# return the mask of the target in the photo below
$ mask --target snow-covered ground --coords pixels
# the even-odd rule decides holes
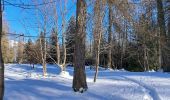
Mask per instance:
[[[42,74],[42,66],[40,65],[36,65],[35,71],[34,69],[33,71],[29,65],[7,64],[5,66],[5,95],[4,100],[170,100],[170,74],[157,72],[129,72],[122,70],[121,71],[117,70],[116,71],[112,70],[102,70],[102,68],[99,72],[99,75],[96,83],[93,83],[93,81],[94,71],[89,69],[89,67],[86,68],[87,79],[88,85],[88,90],[84,93],[76,93],[72,91],[72,82],[73,68],[68,66],[67,71],[70,72],[65,74],[63,73],[59,73],[59,69],[57,66],[53,65],[48,65],[47,67],[48,73],[47,77],[43,77]]]

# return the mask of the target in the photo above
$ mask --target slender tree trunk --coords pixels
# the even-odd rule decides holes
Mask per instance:
[[[56,9],[57,9],[56,4],[55,2],[53,6],[54,16],[54,25],[56,26],[55,31],[57,40],[56,41],[56,52],[57,64],[60,64],[60,52],[59,41],[57,29],[59,29],[57,27],[58,17]],[[50,1],[52,2],[53,0]]]
[[[85,67],[85,39],[86,33],[85,35],[86,25],[86,4],[85,0],[77,0],[77,6],[76,23],[76,29],[77,31],[75,37],[76,35],[75,39],[74,60],[74,70],[73,85],[72,87],[75,92],[79,91],[79,92],[83,93],[82,92],[86,91],[88,87],[87,86],[86,78]]]
[[[95,64],[96,62],[95,66],[96,64],[96,70],[94,78],[94,81],[95,83],[98,75],[98,69],[100,58],[100,46],[102,34],[102,25],[103,11],[100,9],[103,8],[103,1],[102,0],[100,1],[101,0],[96,0],[95,6],[94,9],[95,16],[94,17],[95,24],[94,33],[93,32],[94,36],[95,48],[95,58],[96,56],[95,60],[96,58]]]
[[[147,52],[147,48],[145,43],[143,44],[144,46],[143,45],[144,53],[144,69],[145,71],[149,71],[148,61]],[[145,40],[144,39],[144,41],[145,41]]]
[[[65,71],[65,69],[66,65],[65,67],[67,54],[66,50],[65,37],[64,29],[65,27],[65,21],[66,7],[66,1],[64,0],[64,10],[62,12],[62,37],[63,51],[63,60],[62,67],[62,71]],[[60,8],[62,9],[61,5]],[[62,4],[62,3],[61,2],[61,4]]]
[[[64,32],[63,34],[63,38],[62,36],[63,43],[62,41],[63,45],[63,60],[62,67],[62,71],[65,71],[66,58],[66,53],[67,55],[66,50],[66,48],[64,36]]]
[[[1,0],[0,1],[0,100],[3,100],[4,92],[4,64],[2,54],[2,46],[1,48],[2,44],[1,40],[2,38],[2,11],[1,7],[2,9],[1,4]]]
[[[40,44],[41,45],[40,48],[41,48],[41,62],[42,62],[42,66],[43,66],[43,76],[46,76],[46,53],[48,53],[46,52],[46,40],[45,40],[45,34],[43,34],[43,37],[40,37]],[[44,41],[42,42],[42,38],[44,39]],[[45,42],[43,43],[43,42]]]
[[[47,51],[47,45],[45,37],[44,38],[45,42],[44,40],[44,53],[43,66],[43,73],[45,77],[47,74],[46,63]],[[46,36],[46,35],[45,34],[45,36]]]
[[[95,53],[96,57],[95,65],[96,67],[95,66],[96,70],[94,78],[94,81],[95,83],[98,75],[98,69],[100,58],[100,47],[101,37],[101,33],[99,33],[99,40],[97,42],[99,43],[96,43],[96,47],[97,45],[96,50],[96,55]]]
[[[145,28],[146,22],[142,23],[145,25],[142,25],[143,30],[142,28],[143,34],[143,51],[144,61],[143,59],[144,62],[143,67],[144,65],[144,70],[147,71],[149,71],[148,64],[148,58],[147,51],[148,53],[147,48],[147,44],[146,46],[147,42],[146,39],[147,41],[147,37],[145,31],[146,29]],[[143,18],[144,20],[144,17]]]
[[[57,56],[56,54],[57,58],[57,64],[60,64],[60,49],[58,41],[58,34],[57,36],[56,48],[57,54],[56,52]]]
[[[170,42],[169,38],[170,40],[170,15],[169,13],[168,20],[168,39]],[[168,8],[169,10],[170,13],[170,7]]]
[[[124,40],[125,37],[123,32],[122,35],[122,37],[121,41],[122,39],[121,44],[121,56],[120,61],[121,59],[120,64],[119,70],[120,69],[124,68],[123,67],[123,63],[124,53],[125,46],[124,45],[125,38]]]
[[[108,57],[108,67],[112,69],[112,60],[113,62],[112,57],[112,53],[113,45],[112,47],[113,43],[112,44],[113,40],[112,29],[112,23],[113,25],[112,20],[112,6],[110,2],[109,4],[109,25],[108,30],[109,34],[108,39],[109,44]]]

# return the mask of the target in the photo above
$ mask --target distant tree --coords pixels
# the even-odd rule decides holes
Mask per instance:
[[[86,33],[85,35],[86,27],[86,6],[87,8],[85,0],[77,0],[76,23],[76,28],[75,41],[74,62],[74,70],[73,83],[72,87],[75,92],[79,91],[79,92],[83,93],[82,92],[86,91],[88,87],[87,86],[86,78],[85,67],[85,39]]]
[[[23,62],[24,52],[24,45],[22,41],[19,41],[17,45],[18,49],[17,47],[17,61],[19,64]]]
[[[56,43],[58,43],[58,39],[57,34],[54,28],[53,27],[51,34],[49,42],[49,48],[48,53],[49,51],[49,57],[50,55],[49,60],[51,62],[56,61],[57,63],[58,64],[59,64],[60,58],[58,56],[58,49],[57,48],[58,44]]]
[[[74,16],[72,16],[69,21],[69,24],[66,30],[66,43],[67,57],[66,56],[67,60],[68,63],[73,63],[73,59],[74,49],[75,39],[74,39],[76,32],[76,21]]]
[[[34,50],[34,45],[31,39],[30,38],[26,44],[25,43],[24,54],[24,59],[25,59],[27,63],[33,64],[37,62],[36,61],[34,52],[33,48]]]
[[[54,26],[52,26],[56,28],[53,28],[53,31],[55,36],[55,40],[56,44],[55,43],[56,50],[56,54],[57,64],[60,64],[60,58],[61,60],[60,55],[60,50],[59,39],[59,35],[57,31],[58,27],[57,23],[58,21],[58,17],[57,13],[58,15],[57,10],[57,5],[56,7],[57,2],[52,4],[53,11],[53,15],[52,15],[54,20],[53,23],[54,21]],[[52,1],[54,0],[50,0]]]
[[[7,38],[6,33],[4,30],[3,34],[4,34],[2,37],[2,41],[1,39],[2,45],[2,53],[4,61],[4,63],[13,62],[14,58],[14,54],[13,47],[10,47],[10,45],[8,37]]]
[[[3,35],[1,40],[2,44],[2,52],[4,63],[13,62],[14,58],[14,50],[13,49],[15,48],[10,45],[11,44],[9,38],[7,34],[9,31],[9,26],[6,20],[4,18],[3,20],[3,34],[2,32]]]

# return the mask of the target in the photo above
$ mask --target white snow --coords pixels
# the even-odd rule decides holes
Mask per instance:
[[[87,67],[86,69],[88,88],[87,92],[81,93],[77,93],[72,90],[73,67],[67,67],[66,72],[60,72],[60,68],[55,65],[47,65],[47,71],[48,73],[46,77],[42,76],[42,65],[35,65],[35,69],[31,69],[30,65],[24,64],[21,65],[17,64],[5,64],[5,95],[4,100],[170,100],[170,74],[166,73],[158,72],[130,72],[123,70],[108,70],[110,69],[104,70],[105,69],[99,70],[99,75],[96,83],[93,83],[94,70],[90,70],[90,67]]]
[[[69,72],[65,71],[63,71],[59,73],[60,76],[67,79],[72,79],[72,76],[69,75]]]

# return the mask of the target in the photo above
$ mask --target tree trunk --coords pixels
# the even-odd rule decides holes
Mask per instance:
[[[112,52],[113,46],[111,45],[113,45],[112,41],[113,43],[112,29],[112,23],[113,25],[112,20],[112,6],[110,2],[109,4],[109,25],[108,30],[109,34],[108,39],[109,44],[108,57],[108,67],[112,69],[112,60],[113,62],[112,57]]]
[[[97,45],[96,50],[96,55],[95,53],[96,57],[95,65],[96,67],[95,66],[96,69],[95,76],[94,77],[94,81],[95,83],[98,75],[98,69],[100,58],[100,49],[101,35],[101,31],[99,34],[99,40],[97,42],[99,43],[96,43],[96,47]]]
[[[94,34],[93,32],[94,36],[95,48],[95,56],[96,62],[95,60],[96,65],[95,63],[96,67],[96,70],[94,78],[94,82],[96,82],[96,80],[98,73],[98,69],[100,58],[100,46],[102,34],[102,25],[103,11],[100,9],[103,8],[103,1],[97,0],[96,1],[94,9],[94,15],[95,13],[94,19],[95,23]]]
[[[0,1],[0,100],[3,100],[4,92],[4,64],[2,54],[2,46],[1,48],[2,44],[1,45],[2,41],[1,43],[2,35],[2,11],[1,7],[2,9],[1,4],[1,0]]]
[[[66,48],[65,39],[64,27],[65,29],[65,21],[66,7],[66,1],[64,0],[64,11],[62,11],[62,36],[63,50],[63,60],[62,67],[62,71],[65,71],[65,69],[66,65],[65,67],[67,54]],[[61,6],[61,8],[62,8],[62,7]]]
[[[157,16],[158,20],[159,30],[159,50],[158,48],[159,52],[158,50],[159,54],[159,70],[161,68],[165,69],[164,68],[166,64],[166,53],[165,49],[166,39],[165,40],[166,35],[165,24],[164,12],[162,0],[157,0],[157,7],[158,13],[157,14],[158,18]]]
[[[54,17],[54,23],[56,27],[55,29],[56,37],[57,38],[56,41],[56,52],[57,64],[60,64],[60,52],[59,41],[57,29],[59,29],[57,27],[58,17],[57,13],[56,9],[57,11],[56,3],[54,3],[53,7],[54,15],[55,19]],[[52,2],[53,0],[50,1]]]
[[[87,90],[88,87],[87,86],[86,78],[85,67],[85,39],[86,33],[85,35],[86,25],[85,27],[86,23],[86,4],[85,0],[77,0],[77,6],[76,23],[76,29],[77,31],[75,37],[76,35],[75,40],[75,44],[74,61],[74,70],[73,85],[72,87],[75,92],[79,91],[80,92],[82,93]]]
[[[148,53],[147,53],[147,48],[145,42],[144,42],[144,44],[143,44],[144,46],[143,46],[143,49],[144,49],[144,69],[145,71],[149,71],[149,66],[148,66],[148,55],[147,55]],[[145,41],[145,40],[144,40]]]
[[[168,9],[167,13],[169,13],[168,16],[168,34],[167,39],[168,37],[167,41],[168,39],[167,43],[168,53],[166,54],[170,54],[170,5],[169,5],[167,8]],[[167,71],[170,72],[170,56],[168,56],[167,61],[166,68],[167,66]],[[167,5],[169,3],[170,4],[170,3],[170,1],[167,0]]]
[[[41,47],[40,45],[41,51],[41,60],[43,68],[43,76],[46,76],[46,45],[45,34],[43,34],[43,37],[40,37],[40,43]],[[44,41],[41,40],[44,39]],[[43,42],[44,42],[44,43],[43,44]]]
[[[47,47],[46,40],[45,38],[44,41],[45,39],[44,44],[44,53],[43,57],[44,55],[43,60],[43,75],[46,76],[47,75],[46,62],[47,49],[46,45]],[[45,34],[45,36],[46,36],[46,35]]]
[[[58,36],[57,34],[57,39],[56,48],[57,54],[56,52],[57,56],[56,54],[57,58],[57,64],[60,64],[60,50],[58,40]]]
[[[168,39],[170,42],[169,38],[170,40],[170,15],[169,13],[168,20]],[[170,7],[168,8],[169,10],[170,13]]]

